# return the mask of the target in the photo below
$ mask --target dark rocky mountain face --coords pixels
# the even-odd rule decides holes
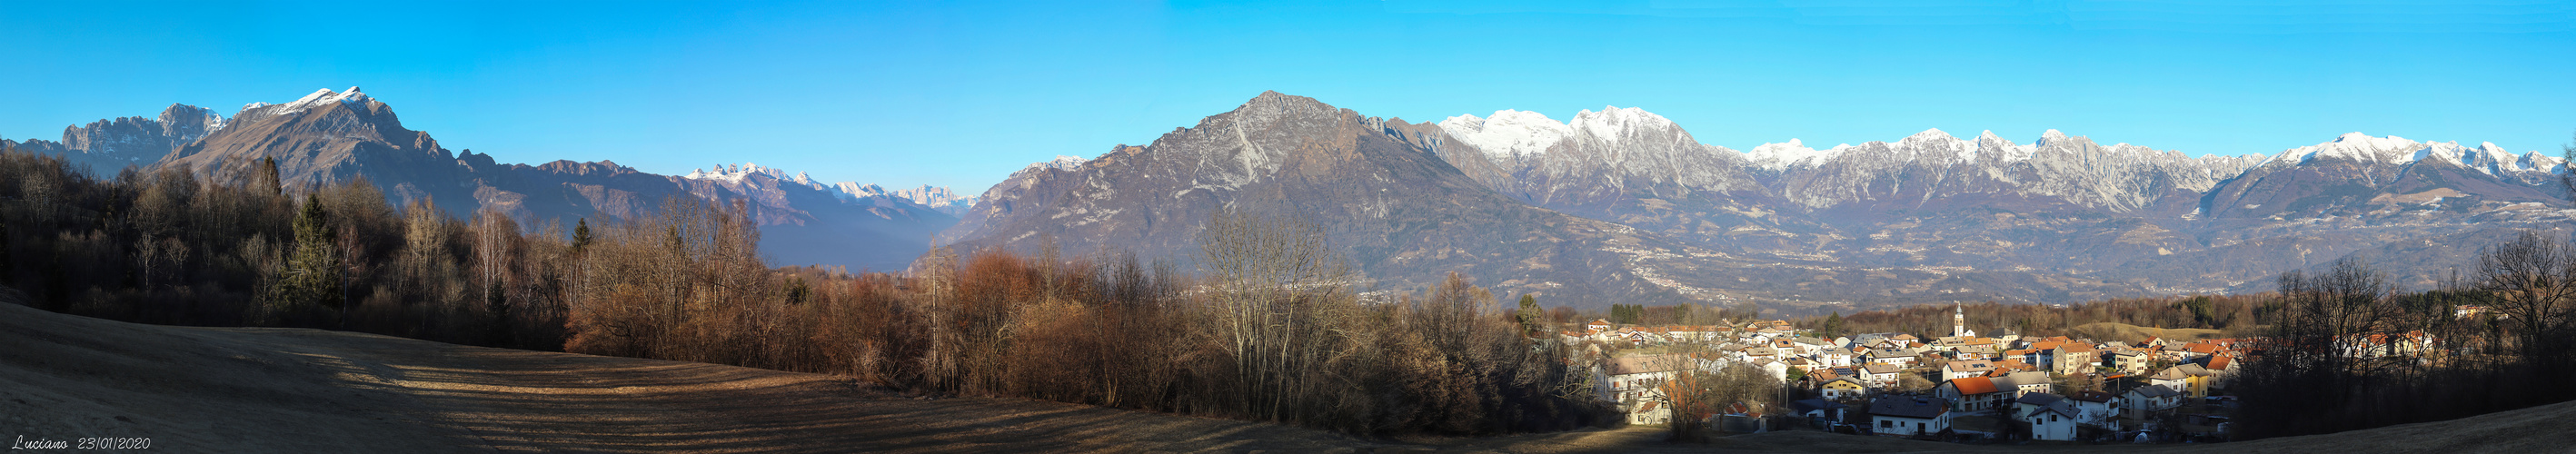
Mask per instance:
[[[251,104],[228,120],[199,107],[173,106],[157,119],[120,118],[67,129],[64,142],[32,141],[15,145],[30,151],[62,154],[106,173],[133,163],[147,164],[146,171],[184,167],[217,184],[245,184],[262,158],[275,158],[284,186],[302,188],[366,180],[384,191],[394,204],[426,199],[460,217],[487,210],[508,215],[529,229],[553,221],[569,226],[579,219],[597,221],[652,215],[667,197],[677,194],[728,204],[742,202],[762,228],[764,252],[778,264],[815,264],[897,270],[928,249],[931,235],[956,222],[956,217],[899,197],[851,197],[822,184],[773,172],[737,171],[685,176],[652,175],[606,161],[585,163],[558,161],[535,166],[497,163],[487,154],[449,152],[427,133],[405,129],[390,107],[353,87],[346,91],[321,90],[287,104]]]
[[[1364,271],[1388,283],[1410,283],[1454,269],[1509,291],[1536,293],[1581,306],[1647,301],[1757,302],[1792,314],[1954,301],[2068,302],[2122,296],[2269,290],[2272,276],[2357,254],[2373,258],[2410,285],[2428,287],[2487,243],[2523,228],[2576,229],[2556,175],[2566,167],[2554,157],[2507,154],[2498,149],[2355,135],[2270,156],[2193,156],[2128,144],[2104,145],[2051,131],[2027,146],[1987,133],[1965,140],[1932,130],[1901,140],[1815,150],[1793,142],[1741,152],[1698,143],[1671,121],[1636,109],[1589,110],[1562,124],[1527,111],[1453,117],[1436,125],[1375,120],[1298,97],[1267,93],[1237,109],[1167,135],[1147,147],[1120,147],[1094,161],[1072,159],[1034,165],[997,186],[942,239],[965,249],[1000,247],[1030,252],[1051,238],[1065,252],[1113,248],[1186,259],[1198,223],[1221,206],[1258,209],[1316,218]]]
[[[1238,108],[1165,135],[1145,147],[1122,146],[1087,162],[1034,166],[997,185],[949,236],[960,252],[996,248],[1036,254],[1050,240],[1066,255],[1122,250],[1189,263],[1203,222],[1219,210],[1230,209],[1313,220],[1325,228],[1329,242],[1381,288],[1410,290],[1456,270],[1504,291],[1572,295],[1590,299],[1653,302],[1687,300],[1672,288],[1652,283],[1651,267],[1704,251],[1678,246],[1658,236],[1616,224],[1567,215],[1521,203],[1492,190],[1439,157],[1443,154],[1467,152],[1434,126],[1367,117],[1302,97],[1265,93]]]

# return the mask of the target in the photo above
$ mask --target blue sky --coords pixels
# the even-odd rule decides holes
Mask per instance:
[[[2272,153],[2353,131],[2556,153],[2576,129],[2576,2],[2378,2],[2333,4],[2246,0],[2167,2],[1814,1],[1470,2],[1394,0],[1255,3],[821,3],[447,2],[412,4],[209,2],[153,4],[0,3],[0,137],[55,139],[63,126],[113,116],[152,115],[174,101],[230,112],[249,102],[286,102],[319,88],[359,87],[394,106],[408,128],[430,132],[450,149],[491,153],[504,162],[609,159],[650,172],[669,173],[745,161],[809,172],[819,179],[905,186],[932,184],[978,193],[1027,163],[1062,155],[1094,156],[1117,144],[1142,144],[1271,89],[1370,114],[1419,121],[1506,109],[1534,110],[1559,120],[1606,105],[1642,107],[1673,119],[1704,142],[1739,149],[1796,138],[1816,147],[1899,138],[1932,127],[1966,137],[1986,129],[2025,144],[2046,129],[2196,154]]]

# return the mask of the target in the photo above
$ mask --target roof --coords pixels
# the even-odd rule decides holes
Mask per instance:
[[[2219,348],[2217,345],[2205,343],[2193,343],[2184,345],[2188,350],[2196,354],[2211,354],[2216,352]]]
[[[1950,380],[1949,382],[1961,396],[1995,393],[1999,391],[1992,380],[1986,377],[1971,377]]]
[[[1866,388],[1866,385],[1859,382],[1851,377],[1839,377],[1825,382],[1825,385],[1830,385],[1837,382],[1848,383],[1857,388]]]
[[[2207,370],[2197,365],[2187,363],[2163,369],[2148,377],[2157,380],[2181,380],[2193,376],[2205,376],[2210,374]]]
[[[2016,400],[2016,403],[2044,406],[2065,401],[2064,397],[2056,394],[2055,393],[2032,393],[2024,395]]]
[[[2054,394],[2046,393],[2033,393],[2020,398],[2017,403],[2035,406],[2030,413],[2024,413],[2028,415],[2035,415],[2041,412],[2055,412],[2066,418],[2073,418],[2077,416],[2077,412],[2073,408],[2070,402]]]
[[[2101,391],[2081,391],[2067,397],[2073,400],[2100,403],[2109,401],[2118,397],[2110,393]]]
[[[1990,360],[1975,360],[1951,361],[1944,363],[1943,368],[1952,372],[1983,372],[1993,369],[1994,365]]]
[[[1637,356],[1613,358],[1608,361],[1606,374],[1611,375],[1618,375],[1674,371],[1691,367],[1692,363],[1685,355],[1653,355],[1651,356]]]
[[[2017,387],[2022,386],[2048,384],[2052,383],[2047,374],[2034,371],[2025,371],[2012,373],[2001,377],[1994,377],[1997,386],[2012,386]]]
[[[1901,396],[1883,396],[1871,401],[1869,414],[1876,416],[1887,416],[1930,419],[1938,417],[1949,410],[1949,400],[1936,397]]]
[[[1898,372],[1900,368],[1896,366],[1888,364],[1870,364],[1864,367],[1869,373],[1876,374],[1885,374]]]
[[[2036,367],[2018,360],[2005,360],[1993,362],[1994,367],[1989,373],[1990,375],[1999,376],[2010,373],[2014,371],[2035,371]]]
[[[2225,370],[2231,368],[2233,360],[2231,356],[2223,355],[2212,355],[2208,361],[2209,365],[2205,368],[2215,370]]]
[[[2173,397],[2180,396],[2180,393],[2161,385],[2148,385],[2134,388],[2127,392],[2133,394],[2138,394],[2145,397]]]
[[[2185,363],[2172,367],[2185,374],[2195,376],[2203,376],[2214,375],[2211,371],[2197,364],[2189,363]]]

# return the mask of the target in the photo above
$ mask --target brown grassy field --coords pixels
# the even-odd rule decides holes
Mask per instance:
[[[1570,453],[1597,452],[1910,452],[2118,450],[2130,451],[2357,452],[2547,451],[2576,444],[2568,429],[2576,402],[2446,422],[2334,435],[2197,446],[1971,446],[1809,432],[1783,432],[1725,437],[1706,445],[1668,445],[1655,427],[1480,438],[1361,439],[1329,432],[1250,422],[1188,417],[1027,400],[979,398],[918,399],[838,377],[692,363],[471,347],[373,335],[303,329],[199,328],[142,325],[55,314],[0,302],[0,392],[0,437],[68,441],[83,437],[150,437],[156,450],[183,452],[415,452],[510,451],[657,452],[1461,452]]]

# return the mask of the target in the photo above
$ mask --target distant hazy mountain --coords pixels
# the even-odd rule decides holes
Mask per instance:
[[[2353,134],[2272,155],[2194,156],[2129,144],[2103,145],[2053,130],[2025,145],[1986,132],[1965,140],[1934,129],[1895,141],[1815,149],[1795,140],[1738,151],[1699,143],[1672,121],[1634,107],[1583,111],[1564,123],[1523,110],[1451,117],[1434,126],[1368,118],[1298,97],[1268,94],[1143,147],[1121,146],[1095,160],[1068,158],[1033,165],[993,188],[941,239],[966,247],[1027,248],[1052,236],[1066,251],[1113,246],[1169,255],[1186,253],[1195,222],[1216,207],[1278,207],[1325,221],[1353,257],[1380,279],[1408,284],[1445,270],[1461,270],[1508,291],[1544,293],[1584,306],[1673,296],[1717,303],[1752,301],[1796,312],[1962,300],[2061,302],[2130,295],[2267,290],[2278,272],[2313,267],[2356,253],[2371,257],[2411,286],[2426,287],[2514,229],[2576,229],[2559,177],[2566,162],[2534,152],[2516,155],[2488,144],[2468,146]],[[1533,229],[1500,220],[1532,208],[1610,224],[1550,220]],[[1550,252],[1485,246],[1555,240]],[[1427,166],[1414,162],[1427,155],[1449,165]],[[1457,188],[1460,179],[1487,190]],[[1372,197],[1374,190],[1406,197]]]
[[[571,225],[577,219],[628,218],[652,214],[666,197],[678,193],[724,203],[745,202],[762,227],[764,251],[779,264],[818,264],[897,270],[928,249],[931,235],[955,223],[955,216],[900,194],[853,195],[803,177],[787,178],[783,172],[751,165],[675,177],[645,173],[607,161],[587,162],[557,161],[539,165],[498,164],[488,154],[452,153],[425,132],[406,130],[388,105],[352,87],[345,91],[320,90],[286,104],[250,103],[228,119],[201,108],[176,104],[155,119],[127,117],[67,129],[63,142],[34,140],[14,144],[30,151],[63,154],[103,175],[132,164],[155,170],[184,166],[218,183],[241,183],[260,158],[276,158],[285,184],[291,187],[338,184],[363,178],[381,188],[397,204],[425,198],[460,216],[487,209],[505,213],[531,228],[549,220]]]

